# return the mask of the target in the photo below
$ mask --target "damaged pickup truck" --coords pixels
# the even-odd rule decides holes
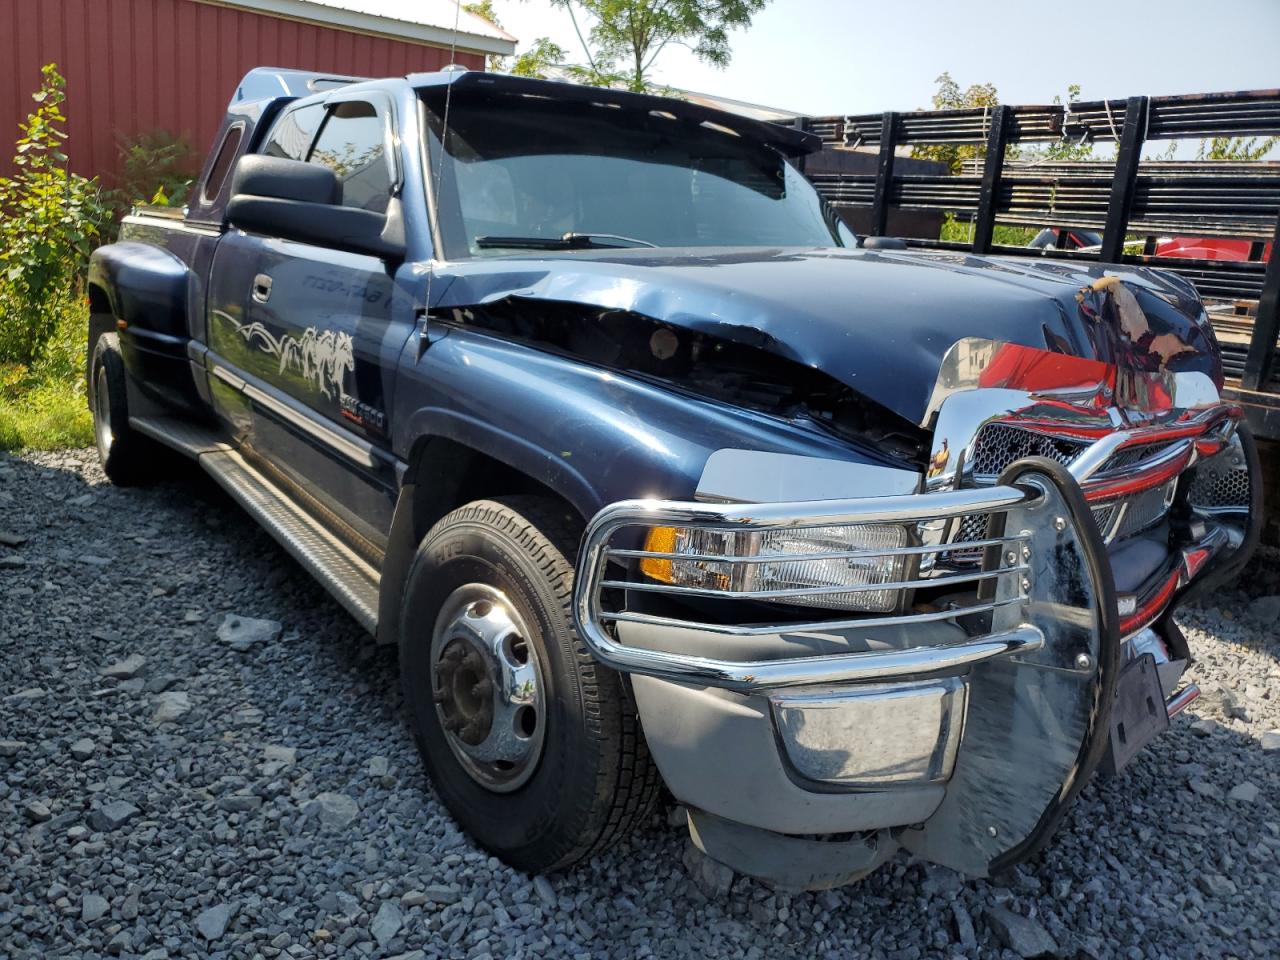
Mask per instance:
[[[647,814],[662,782],[686,808],[694,843],[731,868],[794,888],[833,885],[867,874],[900,848],[979,877],[1035,854],[1093,773],[1119,770],[1199,692],[1180,678],[1192,655],[1171,614],[1182,599],[1238,570],[1254,548],[1261,511],[1256,449],[1235,407],[1223,402],[1220,354],[1196,292],[1178,277],[1139,268],[861,246],[822,203],[794,162],[819,145],[810,134],[658,97],[461,71],[366,82],[257,69],[241,84],[202,176],[183,210],[138,210],[92,259],[89,386],[103,466],[116,483],[144,482],[160,469],[156,443],[193,456],[381,642],[399,645],[406,704],[435,793],[481,846],[525,871],[560,870],[602,849]]]

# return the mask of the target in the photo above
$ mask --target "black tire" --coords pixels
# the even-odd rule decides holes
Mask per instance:
[[[93,414],[95,439],[101,465],[108,478],[116,485],[127,486],[142,483],[153,475],[157,448],[148,438],[137,433],[129,426],[126,387],[126,375],[117,334],[111,332],[100,335],[94,347],[89,370],[87,390],[90,409]]]
[[[566,508],[544,497],[513,497],[473,502],[450,513],[430,530],[419,546],[408,575],[401,620],[400,657],[402,680],[420,753],[437,794],[454,817],[480,845],[516,869],[537,873],[562,870],[607,847],[650,814],[661,782],[647,750],[631,698],[621,676],[594,661],[573,626],[571,614],[573,558],[582,524]],[[473,582],[501,590],[531,631],[545,691],[545,723],[539,756],[523,784],[506,792],[496,792],[479,782],[455,756],[433,697],[432,634],[446,599]]]

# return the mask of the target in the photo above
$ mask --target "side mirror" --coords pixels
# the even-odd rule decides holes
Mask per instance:
[[[870,236],[862,238],[861,246],[866,249],[881,250],[907,250],[908,246],[904,239],[896,237]]]
[[[342,188],[334,172],[326,166],[293,160],[251,154],[240,157],[235,169],[226,215],[229,224],[249,232],[391,259],[402,258],[406,252],[398,201],[394,201],[386,214],[340,205]]]

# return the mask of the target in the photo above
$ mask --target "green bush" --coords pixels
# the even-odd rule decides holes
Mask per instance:
[[[84,377],[85,347],[88,308],[83,299],[65,291],[48,306],[55,317],[53,331],[37,359],[30,364],[0,363],[0,449],[50,449],[73,446],[85,446],[92,443],[92,419],[87,406]]]
[[[993,229],[993,244],[999,246],[1026,246],[1040,231],[1034,227],[1024,227],[1001,224],[996,224]],[[940,232],[939,239],[950,242],[971,243],[973,239],[974,225],[972,221],[959,221],[953,212],[948,211]]]
[[[121,138],[118,143],[121,159],[118,186],[109,193],[109,200],[119,214],[126,214],[132,206],[142,204],[181,205],[185,202],[198,171],[195,156],[188,141],[163,129],[157,129],[131,137]]]
[[[88,255],[109,224],[110,214],[96,180],[73,174],[67,166],[65,120],[62,110],[65,82],[52,63],[43,68],[42,88],[33,96],[37,108],[21,126],[14,159],[15,175],[0,178],[0,448],[79,446],[92,442],[92,425],[85,398],[83,369],[87,316],[83,282]]]
[[[65,81],[52,63],[42,68],[42,88],[32,96],[37,108],[21,126],[14,161],[17,172],[11,177],[0,178],[0,362],[29,366],[39,359],[63,315],[66,297],[82,295],[86,258],[110,223],[110,212],[96,179],[88,179],[70,171],[64,147],[67,136],[61,106],[65,99]]]

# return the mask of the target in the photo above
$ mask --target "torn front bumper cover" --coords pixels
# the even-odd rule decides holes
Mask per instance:
[[[864,875],[903,845],[924,857],[979,877],[1025,858],[1047,840],[1066,808],[1109,749],[1110,715],[1122,664],[1117,603],[1104,545],[1080,488],[1060,464],[1035,457],[1010,466],[996,487],[874,499],[736,505],[635,501],[611,505],[594,518],[585,537],[576,586],[575,613],[580,632],[599,661],[630,674],[650,749],[674,795],[689,807],[693,837],[711,856],[737,869],[791,887],[826,887]],[[909,578],[855,586],[844,593],[893,589],[901,598],[892,613],[802,608],[795,619],[770,620],[796,590],[729,590],[733,577],[694,587],[657,582],[639,571],[644,560],[687,560],[690,555],[657,549],[649,532],[662,526],[726,532],[837,529],[873,524],[914,524],[976,515],[988,516],[986,535],[971,541],[786,554],[787,562],[865,561],[870,553],[911,557]],[[960,549],[981,550],[982,565],[957,575],[920,560]],[[693,557],[718,571],[775,562],[781,558],[761,553]]]

